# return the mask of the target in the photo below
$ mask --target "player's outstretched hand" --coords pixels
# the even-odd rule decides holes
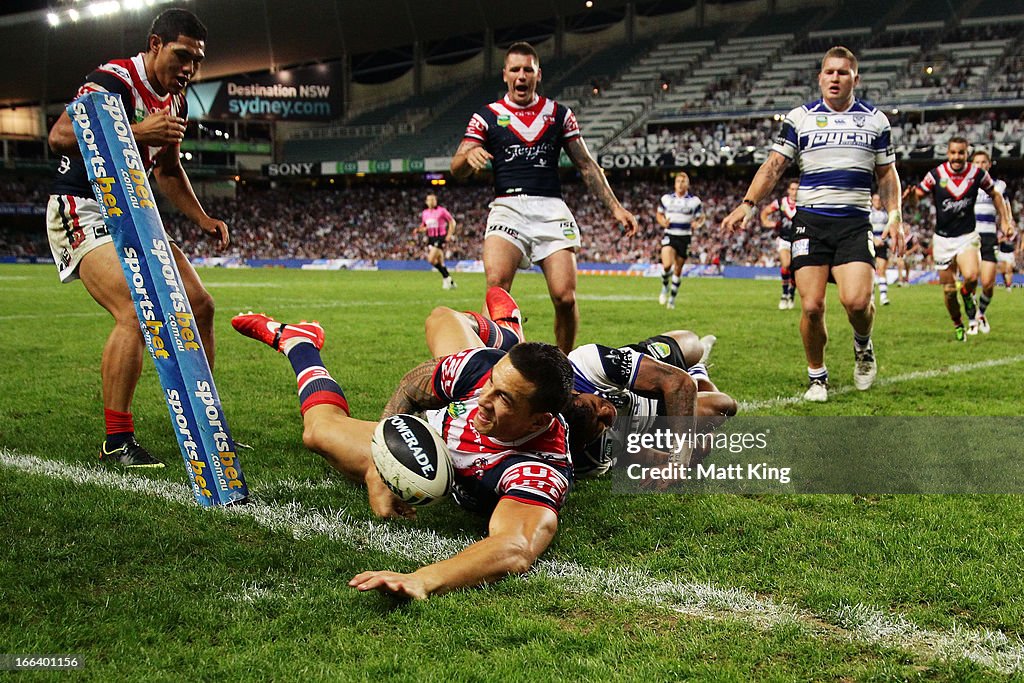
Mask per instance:
[[[613,210],[613,214],[616,220],[624,226],[624,236],[629,237],[634,236],[638,230],[638,221],[634,215],[622,206],[618,206]]]
[[[200,221],[199,225],[202,230],[209,235],[218,239],[222,248],[226,248],[230,242],[230,238],[229,229],[226,223],[222,220],[208,216]]]
[[[162,147],[166,145],[173,145],[180,144],[184,137],[186,128],[184,119],[180,117],[171,115],[169,107],[150,114],[140,122],[132,126],[132,131],[138,144],[153,147]]]
[[[420,579],[416,578],[414,574],[404,574],[386,571],[366,571],[357,575],[350,580],[348,585],[360,591],[375,590],[400,597],[418,600],[424,600],[429,597],[425,587]]]

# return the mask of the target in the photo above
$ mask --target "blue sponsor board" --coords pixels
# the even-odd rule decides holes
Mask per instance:
[[[153,198],[153,193],[119,96],[95,92],[79,98],[67,106],[95,194],[116,247],[132,295],[145,343],[156,366],[173,426],[197,502],[204,506],[225,505],[246,500],[247,488],[185,290]]]

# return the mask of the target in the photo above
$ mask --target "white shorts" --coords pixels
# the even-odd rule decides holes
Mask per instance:
[[[578,251],[581,244],[577,222],[568,207],[561,198],[528,196],[498,197],[490,205],[485,238],[500,237],[517,246],[523,255],[519,268],[529,268],[532,263],[538,263],[557,251],[568,249]]]
[[[47,206],[46,219],[48,239],[54,261],[58,269],[61,282],[67,283],[78,278],[77,268],[82,258],[92,250],[112,240],[102,216],[100,205],[95,200],[68,195],[50,195]]]
[[[776,250],[779,251],[792,251],[792,244],[790,240],[785,239],[781,237],[777,237]]]
[[[1000,250],[996,250],[996,256],[997,262],[1010,264],[1015,265],[1015,252],[1004,252]]]
[[[934,265],[936,270],[945,270],[953,263],[958,255],[969,250],[974,250],[980,253],[980,238],[977,232],[973,232],[955,237],[945,237],[935,234],[932,240]]]

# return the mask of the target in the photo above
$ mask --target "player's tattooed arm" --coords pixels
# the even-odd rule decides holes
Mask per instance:
[[[761,201],[774,189],[790,162],[788,158],[774,150],[769,153],[768,158],[757,171],[740,205],[735,208],[722,222],[723,229],[730,231],[743,228],[745,224],[752,220],[757,211],[757,204]]]
[[[686,371],[646,356],[641,356],[632,388],[634,392],[643,396],[662,400],[668,416],[693,416],[696,412],[697,387],[693,379]]]
[[[602,203],[624,227],[626,236],[633,236],[637,231],[639,226],[636,217],[623,207],[613,192],[603,171],[592,156],[582,138],[578,136],[569,141],[565,145],[566,152],[579,171],[589,192],[598,198]]]
[[[589,192],[599,198],[606,208],[613,210],[619,203],[612,190],[603,171],[592,156],[581,137],[576,137],[566,143],[565,148],[568,155],[579,170]]]
[[[435,395],[433,389],[433,375],[437,364],[437,360],[429,360],[422,363],[411,370],[404,376],[386,406],[382,414],[382,419],[400,413],[410,414],[443,407],[447,404]]]

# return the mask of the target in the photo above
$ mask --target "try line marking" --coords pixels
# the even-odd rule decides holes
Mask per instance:
[[[945,375],[966,373],[981,369],[996,367],[1024,362],[1024,354],[1009,357],[969,363],[949,365],[933,369],[921,371],[916,371],[890,377],[883,376],[876,378],[872,388],[889,386],[914,381],[931,379]],[[783,397],[757,401],[740,401],[738,407],[740,412],[744,413],[752,411],[785,405],[789,405],[803,402],[802,395]],[[829,390],[830,397],[841,395],[855,391],[855,387],[851,385],[847,385]]]
[[[557,559],[541,559],[529,575],[509,580],[530,581],[534,575],[558,581],[566,592],[601,596],[669,609],[694,618],[710,620],[731,619],[761,630],[788,623],[820,638],[844,638],[901,649],[931,659],[966,659],[1001,673],[1024,671],[1024,642],[999,631],[954,626],[949,632],[920,628],[901,615],[860,604],[838,606],[825,617],[745,590],[683,580],[667,580],[644,575],[629,567],[593,568]],[[268,530],[284,533],[298,540],[317,534],[359,550],[367,550],[429,564],[454,554],[475,540],[467,537],[451,538],[433,532],[380,521],[354,519],[343,510],[325,511],[306,508],[297,502],[281,503],[260,501],[257,492],[249,505],[205,510],[210,514],[249,518]],[[186,485],[141,477],[110,469],[72,464],[21,454],[0,446],[0,467],[69,482],[150,496],[195,509],[195,499]],[[285,491],[323,487],[325,482],[297,482],[290,480],[281,483]]]

